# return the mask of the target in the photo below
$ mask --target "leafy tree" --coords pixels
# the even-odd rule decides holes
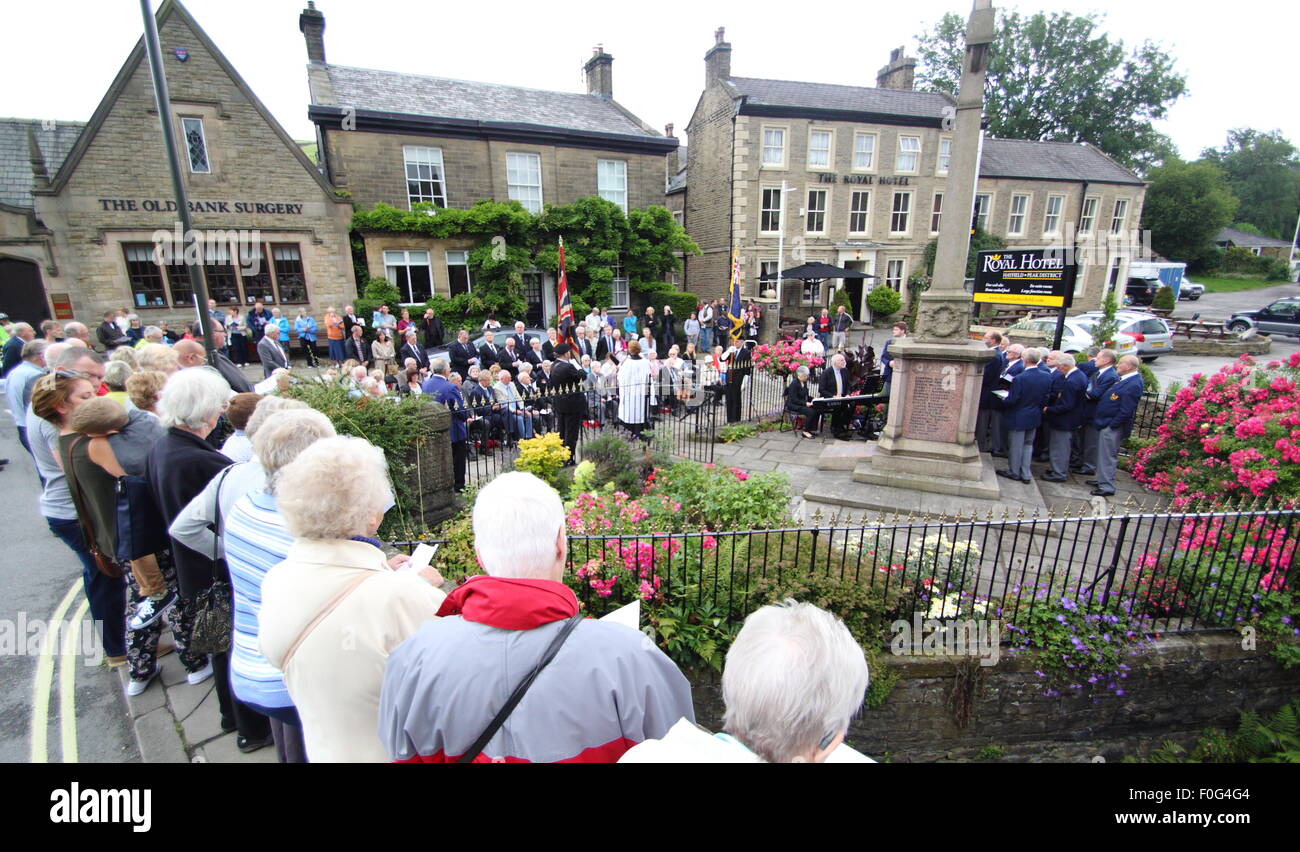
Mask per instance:
[[[1185,76],[1174,71],[1172,57],[1148,40],[1131,51],[1098,30],[1100,19],[1096,14],[1042,13],[1024,16],[1017,12],[999,10],[998,27],[988,60],[985,113],[991,134],[1007,138],[1091,143],[1126,166],[1141,170],[1173,153],[1172,141],[1156,130],[1152,122],[1165,116],[1171,105],[1186,92]],[[932,29],[919,35],[919,83],[930,90],[957,95],[965,46],[965,20],[949,12]]]
[[[1116,317],[1119,307],[1118,289],[1120,285],[1117,285],[1108,289],[1102,301],[1101,307],[1102,317],[1092,328],[1093,344],[1103,348],[1112,346],[1119,329],[1119,325]]]
[[[978,252],[1006,248],[1006,241],[994,234],[977,227],[971,236],[969,245],[965,275],[966,278],[974,278],[978,263]],[[931,240],[925,247],[923,256],[926,276],[933,276],[938,244],[937,240]]]
[[[1227,141],[1222,148],[1204,150],[1202,158],[1220,168],[1226,176],[1228,187],[1241,202],[1236,217],[1241,221],[1253,224],[1265,235],[1280,239],[1291,239],[1300,209],[1300,157],[1295,146],[1276,130],[1265,133],[1252,129],[1238,128],[1229,131]]]
[[[1173,260],[1185,261],[1195,269],[1204,268],[1214,247],[1213,240],[1219,230],[1230,223],[1239,203],[1230,191],[1223,174],[1217,167],[1205,162],[1189,163],[1173,158],[1148,173],[1149,185],[1144,206],[1141,227],[1151,231],[1152,246],[1156,252]]]

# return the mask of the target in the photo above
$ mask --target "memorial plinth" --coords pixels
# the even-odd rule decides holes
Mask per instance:
[[[893,375],[888,420],[871,458],[855,467],[853,478],[858,482],[973,498],[998,499],[1000,485],[993,469],[980,454],[975,435],[983,366],[993,354],[980,343],[935,343],[901,340],[891,345]]]

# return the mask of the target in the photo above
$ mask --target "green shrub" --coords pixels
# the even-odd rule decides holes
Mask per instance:
[[[569,461],[572,452],[562,444],[559,432],[550,432],[543,435],[520,441],[519,446],[520,452],[514,463],[515,470],[532,473],[559,491],[558,476],[565,463]]]
[[[1206,729],[1189,751],[1168,740],[1147,759],[1151,763],[1300,763],[1300,701],[1292,701],[1266,719],[1252,710],[1242,711],[1237,732],[1231,734],[1219,729]]]
[[[656,308],[656,314],[662,316],[662,308],[666,304],[671,306],[674,316],[675,330],[679,338],[685,338],[681,326],[690,314],[696,311],[698,304],[698,298],[695,294],[678,290],[667,283],[659,282],[650,286],[646,286],[640,291],[648,298],[648,303]]]
[[[1175,300],[1172,288],[1167,285],[1162,285],[1157,291],[1153,298],[1152,308],[1156,310],[1173,310],[1175,306]]]
[[[867,303],[876,318],[885,318],[899,311],[902,305],[902,299],[898,292],[887,286],[879,285],[871,290],[867,298]]]
[[[1160,382],[1150,367],[1145,363],[1140,363],[1139,367],[1139,371],[1144,387],[1144,391],[1149,392],[1158,393],[1160,389]]]

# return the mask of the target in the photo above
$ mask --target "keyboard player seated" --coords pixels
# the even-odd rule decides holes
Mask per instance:
[[[843,353],[836,353],[831,359],[829,365],[824,369],[819,384],[819,399],[850,396],[852,379],[846,367],[846,360]],[[845,404],[835,406],[832,415],[832,434],[839,440],[852,440],[848,428],[855,406]]]

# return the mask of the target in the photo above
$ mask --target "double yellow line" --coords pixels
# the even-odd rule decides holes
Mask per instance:
[[[74,763],[78,761],[75,697],[75,676],[78,663],[81,623],[89,608],[88,599],[83,598],[66,631],[60,630],[62,643],[46,641],[42,646],[34,683],[31,728],[31,763],[48,763],[48,730],[50,695],[53,687],[56,655],[59,659],[59,706],[61,753],[62,763]],[[76,580],[71,586],[54,612],[49,625],[60,629],[82,586],[81,580]]]

